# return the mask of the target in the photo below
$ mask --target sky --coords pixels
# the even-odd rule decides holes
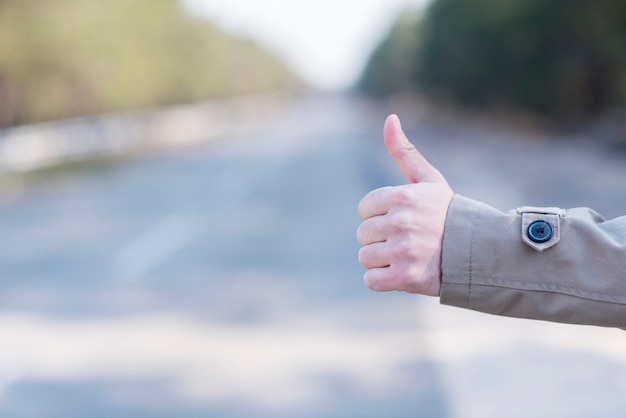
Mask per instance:
[[[193,12],[206,17],[229,32],[254,38],[283,57],[291,68],[310,84],[322,90],[337,90],[350,87],[358,78],[370,53],[385,35],[399,13],[407,8],[423,7],[429,0],[182,0]]]

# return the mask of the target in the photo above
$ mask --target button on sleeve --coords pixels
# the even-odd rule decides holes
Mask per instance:
[[[517,210],[522,217],[522,241],[534,249],[541,252],[553,246],[559,242],[560,238],[560,220],[564,213],[563,209],[553,208],[522,207]]]
[[[544,243],[550,240],[553,234],[553,229],[550,223],[543,220],[537,220],[530,224],[527,230],[527,234],[530,240],[536,243]]]

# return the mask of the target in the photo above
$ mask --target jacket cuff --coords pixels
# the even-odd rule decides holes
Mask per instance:
[[[459,195],[455,195],[449,207],[445,225],[442,256],[442,281],[440,301],[443,304],[498,314],[504,314],[506,302],[484,296],[485,286],[493,286],[499,279],[503,279],[503,273],[513,271],[514,275],[519,266],[514,254],[533,252],[523,241],[521,237],[522,222],[521,215],[514,211],[505,213],[481,202]]]
[[[469,309],[471,305],[472,264],[475,236],[474,232],[481,203],[457,194],[453,197],[448,210],[444,232],[442,256],[442,281],[440,299],[441,304],[450,305]]]

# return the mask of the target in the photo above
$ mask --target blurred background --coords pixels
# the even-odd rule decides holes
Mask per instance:
[[[623,331],[495,317],[439,305],[436,299],[396,293],[377,294],[365,289],[357,259],[357,203],[370,189],[404,182],[381,143],[382,124],[388,113],[399,113],[406,131],[428,159],[445,174],[454,190],[504,210],[525,205],[593,208],[608,218],[624,215],[626,166],[626,3],[611,1],[468,0],[256,1],[199,0],[0,0],[0,231],[0,417],[583,417],[621,417],[626,407],[626,338]]]

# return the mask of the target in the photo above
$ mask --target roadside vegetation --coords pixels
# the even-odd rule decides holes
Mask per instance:
[[[191,15],[175,0],[118,0],[96,1],[74,0],[0,0],[0,127],[85,115],[192,102],[235,95],[264,93],[299,88],[301,83],[276,55],[248,39],[240,39],[224,33],[208,22]]]
[[[366,93],[377,96],[389,95],[402,91],[410,91],[439,102],[484,109],[502,109],[525,112],[553,121],[571,121],[594,117],[603,112],[626,105],[626,2],[607,0],[590,1],[582,0],[434,0],[424,13],[408,13],[400,17],[388,35],[373,53],[360,81],[359,88]]]

